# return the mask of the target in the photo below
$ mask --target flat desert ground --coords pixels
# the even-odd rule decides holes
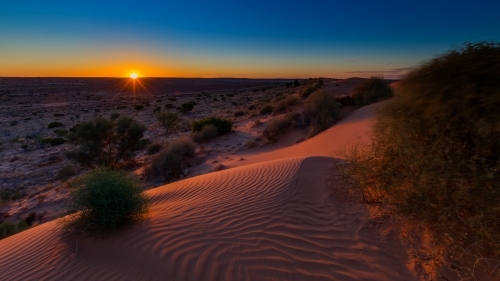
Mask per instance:
[[[182,180],[147,190],[151,203],[147,219],[130,227],[111,237],[80,237],[61,231],[59,219],[43,223],[0,241],[0,275],[2,280],[459,280],[454,276],[436,279],[437,266],[432,262],[433,248],[427,244],[423,229],[415,227],[405,236],[398,221],[385,209],[363,204],[358,189],[346,179],[344,169],[346,152],[354,145],[362,145],[370,142],[377,103],[350,112],[332,127],[314,137],[295,144],[297,134],[289,133],[293,141],[242,149],[237,143],[219,144],[225,140],[214,140],[204,149],[224,147],[191,168],[191,175]],[[247,137],[252,132],[245,129],[260,115],[236,120],[236,132],[227,139]],[[225,170],[207,173],[206,168],[215,162],[224,164]]]

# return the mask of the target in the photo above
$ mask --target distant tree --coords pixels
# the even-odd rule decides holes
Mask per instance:
[[[90,121],[79,123],[69,130],[72,132],[68,135],[68,139],[73,143],[77,145],[77,149],[66,153],[67,158],[94,169],[98,166],[105,166],[114,168],[119,161],[123,159],[128,159],[133,156],[133,152],[140,148],[142,137],[147,128],[143,125],[128,117],[121,117],[116,122],[103,118],[97,118]]]
[[[172,112],[159,112],[156,116],[157,119],[165,129],[165,133],[170,133],[177,125],[179,121],[179,119],[178,115]]]

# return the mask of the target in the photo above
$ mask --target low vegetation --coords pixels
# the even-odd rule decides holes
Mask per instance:
[[[62,181],[66,181],[71,177],[76,175],[77,173],[75,169],[72,165],[68,164],[69,165],[66,165],[62,168],[61,169],[56,176],[56,179]]]
[[[500,252],[500,177],[500,78],[500,43],[470,44],[459,50],[454,50],[424,63],[409,73],[401,83],[397,95],[386,103],[379,111],[374,131],[374,138],[371,147],[354,149],[352,155],[352,174],[360,185],[366,201],[382,201],[394,204],[400,211],[427,222],[437,233],[449,235],[447,240],[459,244],[494,245],[489,248]]]
[[[148,178],[158,178],[166,182],[180,178],[183,173],[184,166],[186,159],[194,155],[195,145],[189,138],[184,137],[172,141],[165,146],[159,153],[159,154],[152,158],[151,163],[145,170],[145,173]]]
[[[306,85],[301,89],[300,89],[298,93],[300,97],[305,98],[306,98],[321,87],[323,83],[324,82],[320,79],[310,79]]]
[[[282,115],[284,116],[279,116],[270,121],[266,128],[264,130],[262,134],[262,136],[266,142],[270,143],[275,142],[276,142],[279,137],[280,136],[291,126],[292,118],[290,115]]]
[[[205,126],[198,132],[194,132],[191,137],[192,138],[194,142],[200,143],[208,141],[218,136],[218,130],[213,124],[209,124]]]
[[[101,166],[113,168],[117,165],[119,161],[130,159],[135,151],[141,148],[141,142],[143,135],[146,130],[145,126],[128,117],[121,117],[116,122],[103,118],[99,118],[89,121],[80,123],[71,128],[67,138],[78,147],[74,150],[66,153],[66,157],[92,169]]]
[[[217,129],[217,134],[219,135],[223,135],[227,133],[231,132],[233,123],[228,119],[216,117],[211,116],[200,120],[194,121],[191,126],[192,132],[200,132],[203,128],[204,127],[208,125],[212,125],[216,127]]]
[[[49,129],[58,127],[62,127],[64,125],[60,122],[55,121],[50,123],[49,122],[48,127]]]
[[[311,137],[330,127],[338,120],[338,116],[341,106],[336,100],[333,96],[322,90],[320,90],[315,92],[307,98],[305,106],[301,116],[302,121],[303,125],[309,128],[309,137]]]
[[[384,99],[392,97],[394,93],[392,89],[384,79],[380,77],[371,77],[371,78],[359,85],[350,96],[355,106],[363,106],[380,101]]]
[[[0,223],[0,239],[3,239],[30,228],[30,226],[27,222],[23,221],[16,223],[12,223],[6,222]]]
[[[165,133],[168,134],[172,132],[176,127],[179,122],[179,118],[177,114],[172,112],[160,112],[156,114],[157,121],[158,120],[165,130]]]
[[[64,221],[66,229],[86,234],[106,234],[115,231],[121,227],[144,218],[148,207],[147,199],[137,181],[120,172],[106,169],[99,169],[85,176],[81,185],[74,190],[71,194],[71,210],[75,213]]]

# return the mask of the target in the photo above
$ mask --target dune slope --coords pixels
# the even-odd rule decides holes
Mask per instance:
[[[388,243],[381,238],[374,227],[370,227],[367,210],[363,204],[350,202],[337,195],[343,183],[336,169],[333,158],[316,156],[287,158],[240,167],[184,180],[148,191],[152,204],[148,219],[127,229],[113,237],[101,239],[91,237],[78,238],[62,232],[57,221],[47,223],[0,241],[0,274],[2,280],[415,280],[406,266],[406,254],[403,248],[394,241]]]

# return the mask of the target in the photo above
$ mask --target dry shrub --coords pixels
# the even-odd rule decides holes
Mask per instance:
[[[268,104],[265,104],[261,107],[259,112],[261,115],[268,114],[272,113],[274,109],[274,106],[272,104],[266,103]]]
[[[278,137],[284,133],[290,126],[292,121],[292,117],[289,115],[283,115],[285,116],[280,116],[275,118],[271,121],[269,123],[262,133],[263,138],[267,141],[265,142],[271,143],[277,141]]]
[[[338,116],[339,110],[341,106],[336,100],[333,96],[322,90],[320,90],[315,92],[306,100],[306,104],[301,116],[301,120],[302,126],[309,127],[309,137],[311,137],[330,127],[338,120]]]
[[[218,136],[218,131],[216,127],[214,125],[210,124],[205,126],[198,132],[194,132],[191,136],[192,140],[195,142],[200,143],[208,141]]]
[[[300,97],[305,98],[309,97],[311,94],[317,90],[322,86],[323,82],[321,79],[310,79],[306,85],[306,86],[301,89],[298,93]]]
[[[358,106],[364,106],[381,100],[385,98],[393,97],[393,91],[391,87],[380,77],[372,77],[357,87],[351,95],[355,105]]]
[[[394,204],[403,212],[427,222],[439,233],[447,233],[459,244],[469,244],[475,242],[489,242],[498,253],[500,249],[500,175],[500,73],[500,43],[467,44],[462,50],[454,50],[424,63],[412,72],[402,81],[397,95],[379,110],[375,127],[373,143],[367,150],[356,150],[352,158],[353,165],[352,173],[365,191],[371,189],[382,196],[378,199]]]
[[[152,162],[145,170],[145,175],[149,178],[160,178],[164,181],[168,181],[178,179],[182,173],[186,159],[194,155],[195,145],[188,137],[181,137],[169,143],[161,150],[159,154],[152,158]]]

